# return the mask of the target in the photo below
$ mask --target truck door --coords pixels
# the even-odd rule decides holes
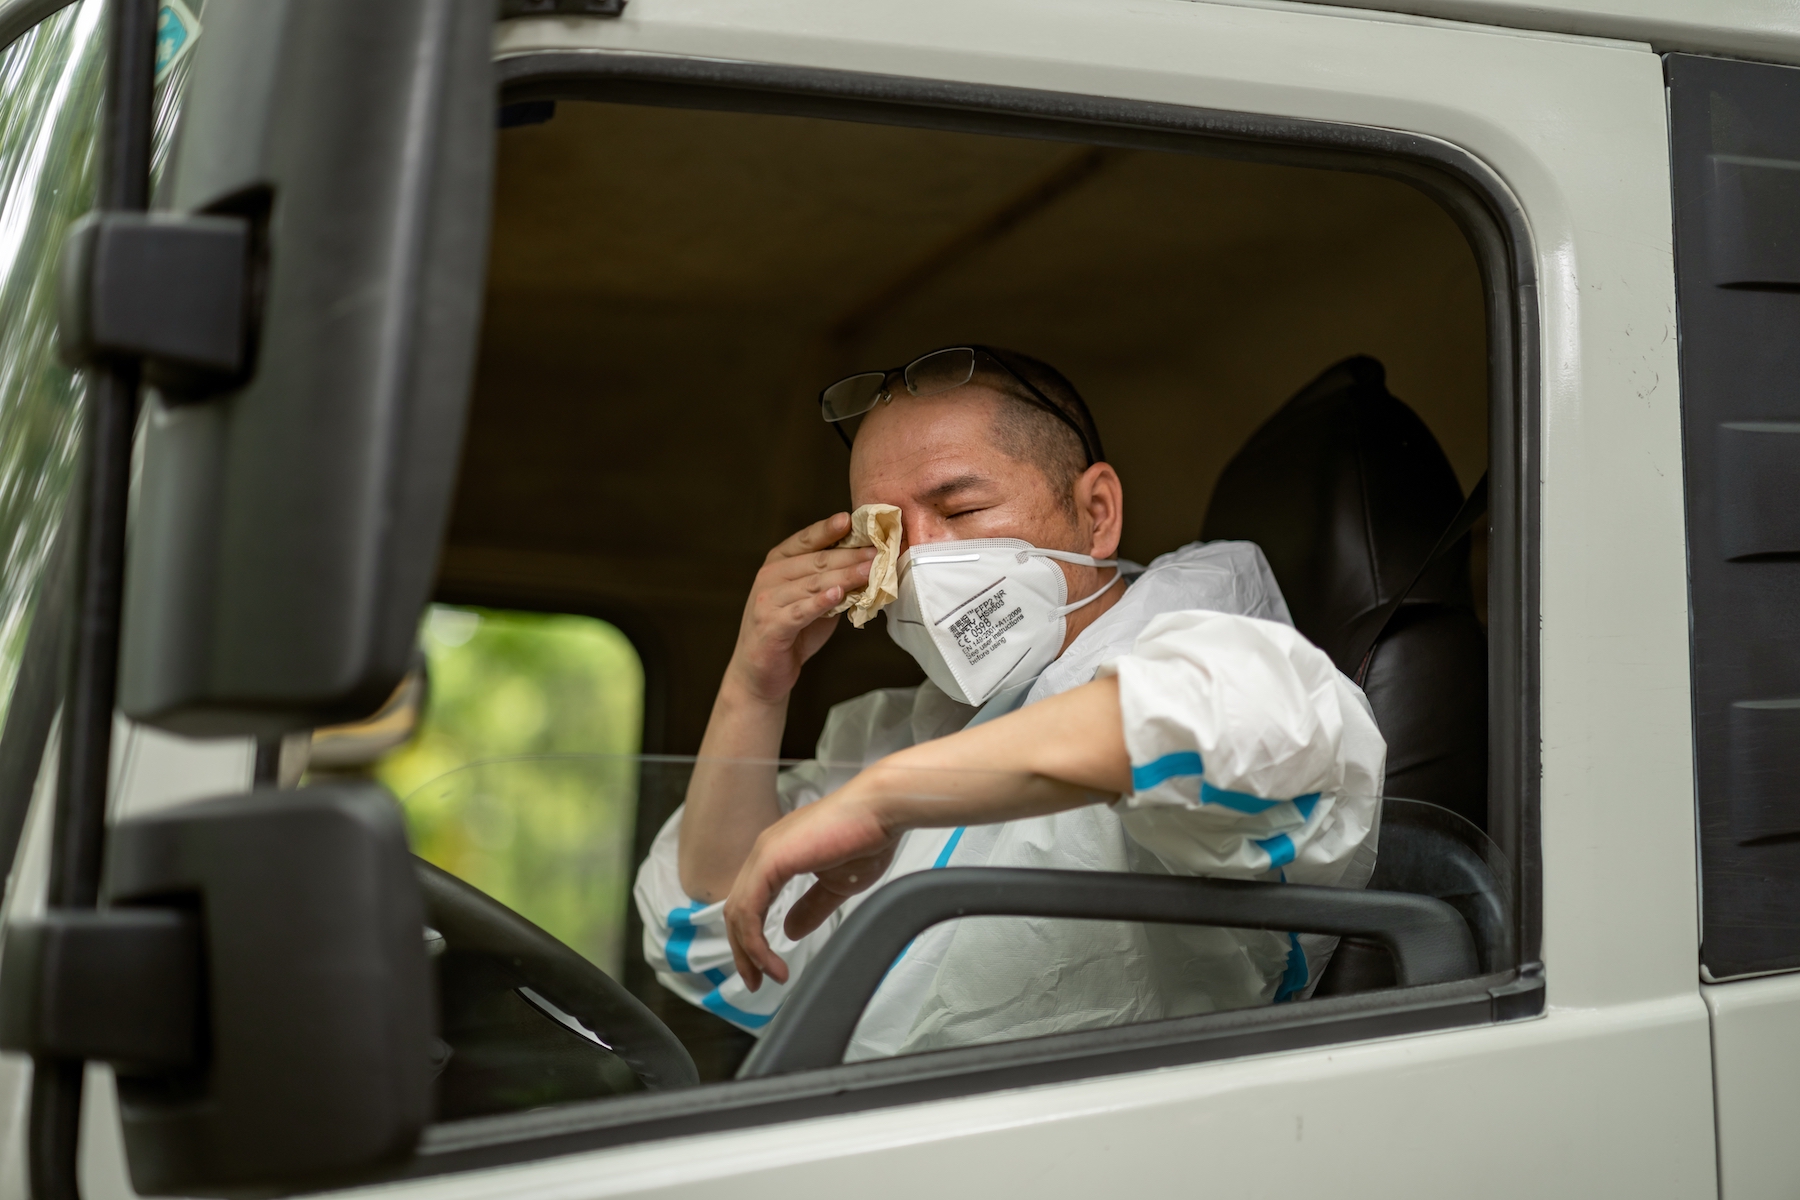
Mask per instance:
[[[370,715],[411,667],[420,612],[433,597],[476,351],[496,126],[573,102],[808,118],[843,132],[895,127],[1368,173],[1415,188],[1454,219],[1479,260],[1487,326],[1489,825],[1506,859],[1505,956],[1392,987],[864,1062],[841,1062],[853,1015],[813,988],[814,1030],[779,1020],[741,1077],[701,1083],[676,1035],[589,961],[445,872],[413,871],[392,802],[363,786],[267,787],[117,822],[108,846],[109,905],[97,914],[22,913],[1,973],[14,1045],[50,1062],[113,1063],[119,1112],[89,1101],[87,1194],[296,1194],[379,1187],[441,1196],[1010,1193],[1314,1192],[1707,1195],[1716,1185],[1708,1017],[1693,969],[1696,939],[1679,407],[1675,379],[1662,61],[1645,46],[1332,11],[1195,3],[1025,5],[925,0],[901,8],[812,2],[758,12],[708,0],[549,0],[491,8],[464,0],[210,0],[197,44],[161,224],[236,237],[242,342],[226,367],[137,346],[157,389],[144,400],[117,699],[124,717],[193,739],[278,739]],[[427,944],[486,938],[514,996],[567,1033],[624,1060],[551,980],[595,1002],[641,1047],[614,1093],[523,1098],[433,1122],[432,1085],[445,1060]],[[15,1085],[3,1154],[24,1160],[28,1131],[72,1129],[29,1114]],[[36,1138],[40,1200],[72,1193],[72,1154],[55,1160]],[[1146,912],[1040,893],[1036,905],[1080,919]],[[92,967],[106,946],[133,948],[131,988]],[[640,453],[627,442],[600,448],[593,470]],[[860,996],[882,981],[877,960],[858,965]],[[51,1022],[60,994],[85,1021]],[[932,912],[994,902],[956,894]],[[117,236],[161,238],[156,220]]]

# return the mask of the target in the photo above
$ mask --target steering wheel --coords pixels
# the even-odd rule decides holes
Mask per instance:
[[[499,1096],[488,1107],[493,1111],[634,1089],[661,1090],[697,1086],[700,1081],[694,1062],[676,1035],[630,992],[587,959],[511,909],[457,877],[423,860],[414,860],[430,927],[444,938],[444,957],[476,968],[458,972],[459,986],[482,994],[444,996],[445,1005],[481,1009],[480,1018],[492,1026],[494,1012],[538,1041],[548,1035],[557,1053],[553,1060],[505,1046],[500,1055],[512,1076],[494,1089]],[[570,1056],[588,1055],[589,1091],[567,1092]],[[560,1085],[551,1080],[551,1094],[518,1081],[519,1068],[542,1062],[539,1074],[566,1077]],[[604,1083],[608,1062],[616,1073],[615,1055],[636,1078],[621,1085]],[[564,1029],[556,1032],[524,1013],[524,1003]],[[465,1052],[453,1044],[452,1057]]]

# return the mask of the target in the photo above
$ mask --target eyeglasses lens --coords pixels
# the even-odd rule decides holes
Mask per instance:
[[[825,389],[820,398],[821,413],[827,422],[840,422],[869,412],[881,394],[887,376],[881,372],[870,372],[851,376],[837,382]]]
[[[928,396],[962,386],[971,380],[975,367],[975,352],[971,348],[957,347],[934,352],[917,359],[905,369],[905,382],[913,396]]]

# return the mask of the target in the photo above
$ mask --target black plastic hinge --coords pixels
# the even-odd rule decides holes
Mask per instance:
[[[93,910],[52,910],[40,919],[10,924],[0,959],[0,1048],[43,1057],[104,1061],[122,1068],[177,1068],[196,1065],[201,1052],[201,937],[197,916],[182,910],[145,907]]]
[[[89,214],[72,228],[63,248],[59,296],[59,348],[66,362],[80,367],[135,358],[144,361],[149,379],[168,392],[199,394],[229,386],[240,379],[249,359],[252,222],[243,216],[109,213]]]
[[[501,19],[519,17],[556,15],[614,17],[621,15],[628,0],[501,0]]]

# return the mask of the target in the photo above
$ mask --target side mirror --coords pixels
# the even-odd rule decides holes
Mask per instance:
[[[409,1155],[429,1117],[435,1025],[433,992],[423,935],[424,908],[398,807],[377,785],[350,784],[229,796],[121,822],[112,832],[107,852],[106,907],[96,911],[60,911],[8,928],[0,970],[0,1047],[52,1058],[87,1058],[114,1063],[132,1185],[140,1195],[230,1195],[310,1188]]]
[[[740,1078],[758,1078],[839,1065],[865,1007],[909,941],[945,920],[974,916],[1027,916],[1182,924],[1365,936],[1391,952],[1401,987],[1473,978],[1479,971],[1475,946],[1464,918],[1446,902],[1426,896],[1291,884],[1103,872],[981,868],[952,868],[910,874],[880,888],[844,923],[806,972],[738,1073]]]
[[[106,335],[121,351],[148,345],[161,322],[143,316],[147,304],[173,309],[171,271],[129,270],[129,250],[165,253],[196,279],[235,230],[244,247],[236,321],[195,322],[179,342],[188,363],[232,367],[203,398],[164,391],[148,400],[126,576],[118,705],[130,717],[192,736],[265,736],[363,718],[376,709],[408,670],[451,504],[476,351],[485,276],[495,137],[492,0],[304,0],[210,0],[182,112],[182,130],[165,185],[170,212],[139,222],[110,221],[111,270],[88,281],[89,317],[68,322],[71,341]],[[196,312],[228,311],[224,286]],[[147,329],[104,318],[122,308]]]

